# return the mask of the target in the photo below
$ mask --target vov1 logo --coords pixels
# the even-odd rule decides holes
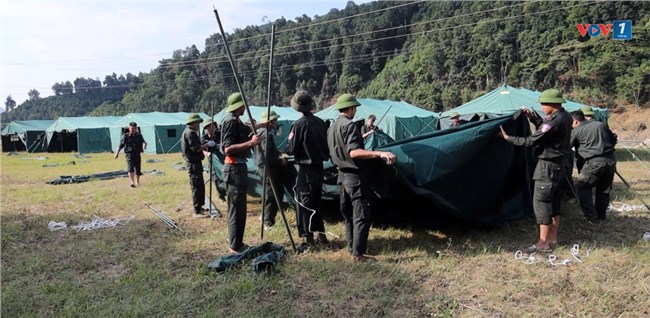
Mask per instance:
[[[607,37],[611,31],[612,35],[612,38],[616,40],[632,40],[632,20],[616,20],[612,23],[606,24],[575,24],[582,37],[584,37],[588,34],[589,36],[594,37],[600,36]]]

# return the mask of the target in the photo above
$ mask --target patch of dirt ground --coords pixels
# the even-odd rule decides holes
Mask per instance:
[[[636,147],[642,140],[646,145],[650,145],[650,108],[642,108],[639,110],[632,106],[627,107],[619,107],[615,109],[610,109],[609,114],[608,123],[612,131],[618,135],[619,142],[629,147]]]

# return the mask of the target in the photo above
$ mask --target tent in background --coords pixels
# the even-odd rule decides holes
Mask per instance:
[[[129,122],[136,122],[142,135],[147,145],[146,153],[164,153],[179,152],[182,133],[185,128],[187,119],[190,113],[182,112],[173,113],[153,112],[148,113],[131,113],[121,118],[110,126],[110,139],[113,151],[117,149],[122,135],[127,131]],[[198,113],[201,118],[206,119],[210,117],[204,113]]]
[[[292,123],[301,117],[301,114],[290,107],[271,106],[272,111],[274,111],[280,116],[278,119],[278,125],[280,129],[274,138],[276,145],[280,150],[285,150]],[[267,106],[249,106],[251,114],[256,122],[260,121],[263,112],[267,111]],[[227,113],[225,108],[214,116],[214,121],[220,125]],[[246,112],[241,118],[244,122],[250,121]]]
[[[48,127],[51,126],[54,120],[28,120],[24,121],[12,121],[1,131],[2,139],[2,151],[5,152],[17,151],[38,152],[43,152],[47,150],[46,134],[45,132]]]
[[[46,129],[47,141],[47,152],[71,152],[73,151],[81,153],[108,152],[112,151],[109,131],[109,127],[122,117],[116,116],[105,116],[103,117],[60,117],[55,121]]]
[[[438,123],[438,129],[444,129],[449,128],[451,121],[449,117],[452,112],[457,112],[460,116],[460,120],[473,121],[480,120],[513,114],[523,106],[534,109],[543,119],[546,115],[542,111],[541,106],[538,99],[541,92],[529,90],[524,88],[516,88],[505,84],[490,92],[462,105],[442,113]],[[586,105],[567,100],[562,106],[569,112],[579,110]],[[595,118],[600,121],[607,122],[608,110],[594,107]]]
[[[428,133],[435,131],[436,121],[440,114],[417,107],[404,101],[395,101],[359,98],[358,100],[362,107],[357,107],[357,112],[355,116],[355,120],[366,120],[370,114],[374,114],[377,118],[375,125],[376,125],[388,135],[395,140],[400,140]],[[339,115],[339,111],[333,105],[316,113],[315,115],[325,120],[336,120]]]

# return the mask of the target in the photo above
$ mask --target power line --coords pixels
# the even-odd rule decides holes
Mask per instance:
[[[482,20],[477,22],[454,26],[445,28],[435,29],[400,35],[362,41],[330,46],[331,47],[315,48],[318,49],[323,49],[346,45],[350,45],[370,42],[407,36],[418,35],[422,35],[438,31],[445,31],[479,24],[512,19],[535,15],[567,9],[569,8],[587,5],[593,3],[583,3],[571,6],[545,10],[543,11],[528,13],[510,17],[499,18],[490,20]],[[81,89],[120,88],[128,88],[133,87],[132,85],[118,86],[85,87]],[[314,62],[309,62],[305,63],[301,63],[283,66],[283,68],[293,67],[303,65],[309,65]],[[246,59],[268,57],[268,55],[259,56],[239,59],[238,61]],[[198,81],[209,80],[209,77],[202,77],[191,81]],[[224,61],[215,61],[208,63],[200,63],[206,65],[221,63]],[[158,86],[144,83],[140,84],[136,84],[135,87],[142,87],[147,85]],[[338,64],[341,62],[334,63],[324,60],[320,61],[325,65],[329,63],[334,64]],[[251,75],[257,73],[257,71],[251,71],[241,75]],[[231,74],[222,75],[222,78],[228,78],[235,75]],[[167,83],[172,83],[175,81],[172,80]],[[289,54],[294,52],[283,53],[285,54]],[[284,54],[276,54],[280,56]],[[357,60],[349,60],[353,62]],[[394,50],[390,50],[392,53]]]
[[[166,52],[143,55],[139,55],[123,57],[108,57],[88,59],[61,60],[57,61],[48,61],[25,63],[14,63],[4,64],[7,66],[40,65],[45,64],[66,64],[70,62],[78,63],[79,62],[93,63],[103,61],[117,62],[134,58],[160,56],[174,53],[179,50],[175,50],[171,52]],[[276,34],[285,33],[317,25],[325,24],[347,19],[351,19],[356,17],[390,10],[418,3],[424,2],[427,0],[420,0],[385,8],[334,19],[317,22],[308,23],[307,25],[299,26],[293,28],[277,31]],[[262,34],[249,37],[230,41],[230,43],[235,43],[249,40],[261,37],[268,36],[268,34]],[[221,45],[223,43],[218,43],[214,44],[205,45],[205,48]]]
[[[328,42],[366,35],[370,35],[397,29],[421,25],[475,15],[493,11],[512,8],[518,6],[524,5],[529,3],[522,3],[499,8],[494,8],[456,16],[441,18],[394,27],[360,33],[327,39],[301,43],[297,43],[281,47],[275,48],[278,50],[293,48],[300,46],[304,46],[319,43]],[[175,62],[160,65],[158,68],[169,68],[177,66],[190,66],[202,64],[201,61],[206,61],[219,59],[227,57],[224,55],[209,58]],[[388,37],[386,38],[381,38],[368,41],[345,43],[327,47],[314,48],[310,48],[309,51],[324,49],[345,45],[350,45],[375,41],[394,38],[396,37]],[[261,49],[253,52],[243,52],[238,54],[234,54],[233,58],[254,54],[267,51]],[[267,54],[262,56],[253,56],[245,58],[235,59],[238,61],[249,59],[262,58],[270,56]],[[216,62],[223,63],[228,63],[227,58]],[[290,52],[288,53],[276,53],[276,55],[284,55],[294,53]],[[411,35],[409,34],[403,35],[405,36]]]

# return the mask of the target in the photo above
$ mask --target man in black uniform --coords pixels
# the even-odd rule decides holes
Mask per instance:
[[[598,121],[587,121],[582,111],[578,111],[573,114],[573,130],[571,134],[570,144],[574,147],[578,153],[585,161],[582,167],[576,183],[580,204],[586,218],[591,221],[600,221],[605,220],[610,197],[610,193],[614,176],[616,169],[616,160],[614,154],[614,147],[617,141],[617,137],[605,124]],[[596,189],[595,200],[595,207],[592,197],[592,187]]]
[[[366,124],[361,127],[361,133],[363,138],[365,139],[367,138],[373,133],[377,130],[379,130],[380,129],[376,126],[374,124],[376,120],[376,116],[372,113],[368,118]]]
[[[249,140],[248,134],[248,130],[240,119],[246,108],[242,97],[240,93],[232,93],[228,99],[227,115],[225,116],[221,125],[221,149],[225,156],[223,171],[224,180],[226,186],[228,209],[228,225],[230,252],[237,253],[244,252],[248,247],[243,241],[246,221],[247,205],[246,199],[248,180],[246,158],[250,156],[250,150],[261,142],[255,133]]]
[[[537,221],[540,227],[539,241],[527,248],[527,252],[546,251],[551,251],[551,244],[556,244],[560,220],[559,216],[563,191],[563,186],[567,177],[566,173],[566,163],[572,124],[571,116],[565,110],[561,104],[566,102],[558,89],[548,89],[541,94],[539,98],[543,112],[548,116],[542,121],[537,119],[535,123],[537,130],[529,138],[508,136],[501,126],[501,136],[509,142],[517,146],[538,146],[543,148],[533,176],[535,183],[533,199],[533,205]],[[530,119],[535,118],[530,110],[523,109]]]
[[[367,244],[371,221],[371,205],[372,193],[368,179],[370,173],[367,169],[367,164],[364,160],[381,158],[388,164],[394,164],[396,160],[395,155],[389,152],[373,151],[365,150],[363,139],[359,130],[353,121],[356,109],[361,104],[350,94],[343,94],[337,99],[336,108],[341,113],[328,132],[328,145],[333,163],[338,167],[338,186],[340,198],[340,206],[341,212],[346,222],[346,238],[348,242],[348,249],[352,254],[355,261],[364,262],[372,259],[365,255],[367,251]]]
[[[203,176],[203,170],[202,161],[204,157],[203,151],[207,151],[209,146],[214,146],[214,142],[211,143],[201,144],[198,133],[200,124],[203,120],[198,114],[191,114],[187,120],[187,125],[183,133],[181,141],[181,149],[183,157],[186,162],[186,167],[189,176],[192,193],[194,216],[200,218],[209,216],[203,213],[208,210],[203,207],[205,200],[205,186]]]
[[[130,181],[130,187],[134,188],[139,186],[139,181],[141,174],[141,154],[146,148],[147,144],[144,140],[143,136],[139,133],[136,122],[130,122],[128,129],[129,131],[122,136],[119,146],[114,156],[116,160],[119,156],[120,149],[124,149],[127,165],[128,176]]]
[[[308,92],[300,90],[295,93],[290,102],[292,107],[303,115],[293,123],[288,139],[287,151],[289,155],[294,155],[295,161],[299,166],[295,189],[295,195],[297,218],[297,224],[299,236],[305,238],[305,244],[310,245],[314,243],[313,232],[318,233],[317,242],[324,244],[329,243],[325,234],[324,222],[320,210],[320,205],[324,175],[323,162],[329,159],[327,144],[326,126],[323,120],[311,114],[315,104]]]
[[[271,186],[269,181],[272,181],[280,202],[284,196],[284,185],[289,184],[293,185],[295,182],[295,173],[292,174],[289,168],[287,158],[277,148],[273,136],[278,126],[277,118],[281,117],[272,110],[269,115],[265,110],[259,123],[263,125],[268,125],[268,141],[267,138],[267,128],[262,127],[257,130],[258,135],[261,141],[260,146],[255,149],[255,163],[258,167],[260,176],[263,177],[265,167],[269,167],[266,173],[266,182],[265,203],[263,214],[263,219],[265,227],[271,227],[275,225],[275,218],[279,209],[275,200]],[[266,162],[264,159],[264,153],[266,153]],[[294,180],[290,180],[292,176]]]

